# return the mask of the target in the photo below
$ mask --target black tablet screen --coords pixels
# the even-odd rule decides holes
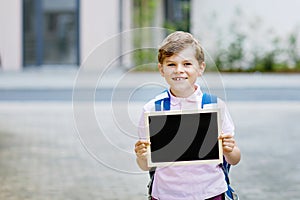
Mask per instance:
[[[148,116],[151,147],[151,159],[152,163],[159,162],[192,161],[197,160],[210,160],[219,159],[218,134],[218,129],[217,112],[211,112],[207,113],[195,113],[181,114],[159,115]]]

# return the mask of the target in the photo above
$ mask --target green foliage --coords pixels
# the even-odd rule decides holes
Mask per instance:
[[[300,72],[300,63],[299,42],[298,37],[299,31],[295,31],[288,36],[288,40],[285,42],[281,37],[268,35],[270,49],[262,51],[257,47],[253,51],[249,53],[249,49],[246,50],[245,45],[247,41],[247,35],[240,32],[233,28],[232,33],[233,39],[226,48],[222,48],[218,49],[216,54],[213,58],[220,71],[225,72],[290,72]]]
[[[299,51],[300,47],[297,46],[298,43],[299,45],[298,36],[298,32],[296,29],[296,31],[290,34],[288,40],[288,48],[287,52],[293,63],[292,63],[294,68],[299,71],[300,71],[300,53]]]
[[[138,28],[149,27],[153,26],[154,19],[156,10],[157,9],[157,5],[161,1],[153,0],[134,0],[134,17],[133,15],[134,23],[134,27]],[[180,12],[182,16],[182,20],[171,20],[165,19],[164,25],[163,27],[172,32],[176,30],[189,31],[190,27],[189,17],[190,15],[190,1],[181,1],[177,2],[171,2],[180,4]],[[157,62],[157,52],[152,50],[148,50],[142,49],[143,50],[138,50],[133,53],[133,58],[136,70],[151,70],[149,71],[157,70],[157,66],[153,67],[153,65],[143,65],[146,63],[150,63]],[[139,49],[144,45],[142,44],[148,44],[152,42],[154,38],[152,34],[148,32],[146,32],[141,29],[140,31],[136,31],[134,37],[134,48]],[[170,32],[165,33],[169,34]]]
[[[157,70],[157,54],[156,49],[138,49],[132,53],[135,60],[135,70],[138,71],[155,71]],[[154,64],[155,62],[156,64]]]
[[[286,38],[281,38],[273,34],[266,32],[266,46],[271,46],[266,49],[261,47],[259,43],[254,45],[250,42],[254,47],[254,49],[249,49],[249,38],[250,31],[257,32],[262,25],[260,20],[257,18],[253,24],[246,28],[249,30],[242,32],[241,25],[246,26],[245,20],[240,9],[237,8],[235,22],[234,20],[229,28],[231,41],[225,45],[221,34],[215,39],[218,43],[217,48],[219,48],[213,57],[213,61],[221,72],[227,72],[300,72],[299,31],[299,27]],[[153,41],[153,34],[141,31],[134,35],[134,46],[137,50],[133,52],[133,58],[137,71],[157,71],[157,66],[152,63],[157,63],[157,52],[153,49],[140,49],[145,43]],[[134,26],[139,28],[152,26],[154,19],[158,1],[154,0],[134,0]],[[164,24],[164,28],[171,31],[180,30],[185,31],[189,31],[190,27],[189,17],[190,9],[190,3],[187,1],[182,1],[181,11],[185,17],[184,20],[165,20]],[[207,69],[211,71],[215,69]]]
[[[164,24],[164,28],[168,29],[166,30],[171,30],[166,34],[169,34],[174,31],[176,30],[181,31],[187,31],[189,28],[189,26],[187,22],[185,21],[179,21],[175,22],[169,21],[166,20]]]
[[[164,28],[165,28],[169,30],[173,30],[184,31],[189,32],[190,30],[190,1],[180,1],[180,11],[177,12],[181,12],[182,18],[181,20],[170,20],[166,19],[164,23]],[[169,34],[168,32],[167,34]]]
[[[157,1],[155,0],[134,0],[134,18],[133,16],[134,22],[134,26],[137,27],[148,27],[152,25],[155,14],[155,12],[157,5]]]
[[[140,30],[135,31],[134,40],[134,46],[137,50],[133,52],[133,57],[134,63],[136,67],[134,68],[138,71],[143,70],[148,70],[152,71],[153,66],[151,65],[147,66],[146,62],[147,63],[151,63],[157,60],[156,58],[156,54],[157,53],[152,50],[146,49],[141,49],[142,46],[143,48],[143,44],[151,43],[153,39],[153,36],[148,32],[142,30],[144,29],[140,29]],[[133,15],[134,22],[134,26],[138,28],[149,27],[153,25],[154,18],[157,5],[157,1],[155,0],[134,0],[134,17]]]

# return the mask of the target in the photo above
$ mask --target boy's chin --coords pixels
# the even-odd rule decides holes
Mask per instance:
[[[184,81],[177,81],[172,83],[174,84],[170,85],[175,88],[190,89],[194,88],[195,87],[194,85],[196,84],[192,84],[186,80]]]
[[[194,91],[195,89],[194,85],[186,84],[178,84],[180,85],[175,85],[171,86],[171,90],[177,93],[186,93],[188,91]]]

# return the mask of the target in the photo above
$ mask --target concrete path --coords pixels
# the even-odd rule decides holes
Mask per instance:
[[[8,103],[0,103],[0,177],[1,181],[0,194],[0,199],[11,200],[34,200],[99,199],[103,200],[122,199],[146,199],[146,186],[148,179],[148,175],[139,171],[134,161],[133,147],[135,140],[135,121],[140,111],[141,104],[131,105],[124,103],[119,104],[120,108],[128,108],[128,116],[132,122],[129,126],[127,121],[121,122],[124,117],[118,113],[114,114],[110,103],[100,103],[96,105],[95,112],[100,125],[97,136],[90,140],[89,135],[93,125],[88,120],[84,122],[86,130],[77,132],[71,104],[58,102],[48,103],[39,102],[31,103]],[[299,122],[300,104],[293,102],[283,102],[271,103],[263,102],[243,103],[235,102],[228,105],[236,125],[236,137],[243,154],[241,163],[231,170],[232,183],[238,191],[242,200],[289,199],[298,199],[300,184],[300,162],[297,155],[300,150],[299,142],[300,138],[299,129]]]
[[[137,200],[146,199],[148,174],[140,171],[135,163],[133,148],[136,138],[136,124],[138,120],[143,102],[97,102],[92,107],[92,112],[86,112],[86,108],[91,108],[86,104],[78,104],[74,107],[70,101],[34,101],[20,102],[0,101],[0,200],[84,200],[88,199],[115,200]],[[242,162],[237,166],[233,167],[231,172],[232,184],[239,193],[241,200],[264,200],[268,199],[277,200],[285,199],[294,200],[299,199],[300,193],[300,162],[298,158],[300,136],[299,129],[300,101],[242,101],[227,102],[234,121],[236,125],[236,135],[237,141],[242,151]],[[20,73],[0,73],[0,89],[7,90],[21,88],[41,89],[50,88],[73,88],[76,71],[57,71],[28,71]],[[286,89],[300,87],[300,75],[264,75],[260,74],[246,75],[235,75],[227,74],[215,82],[215,76],[207,75],[207,79],[214,84],[214,88],[221,86],[244,89],[261,87]],[[100,87],[110,88],[115,87],[118,82],[126,80],[117,87],[135,87],[144,80],[149,79],[157,83],[162,83],[162,77],[149,73],[135,75],[130,73],[123,76],[116,74],[107,75],[102,80]]]

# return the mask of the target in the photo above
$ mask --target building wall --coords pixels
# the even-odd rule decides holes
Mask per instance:
[[[199,39],[203,45],[212,55],[221,44],[226,46],[228,42],[233,41],[236,33],[241,33],[246,35],[247,42],[245,44],[247,49],[252,49],[267,50],[272,48],[272,40],[277,37],[282,39],[283,42],[288,40],[288,35],[295,31],[300,32],[300,20],[298,8],[300,7],[300,1],[288,0],[279,0],[275,1],[271,0],[263,0],[265,1],[255,0],[250,1],[238,0],[233,1],[225,0],[221,1],[217,0],[191,0],[191,30]]]
[[[102,1],[88,0],[82,0],[81,5],[80,16],[81,14],[80,23],[80,29],[81,31],[80,36],[81,60],[83,65],[88,59],[96,58],[100,59],[106,54],[110,54],[109,57],[118,58],[120,53],[121,53],[120,48],[127,46],[128,49],[128,41],[123,41],[122,46],[120,46],[120,32],[128,30],[132,27],[132,0],[128,0],[124,1],[118,0],[105,1],[105,5]],[[93,61],[88,61],[98,65],[98,60]],[[91,54],[97,54],[97,56],[91,56]],[[99,66],[104,68],[107,66]]]
[[[0,34],[0,45],[1,67],[4,70],[18,70],[22,69],[22,56],[21,51],[22,53],[22,0],[10,0],[8,1],[4,0],[0,0],[0,25],[1,29]]]
[[[81,53],[81,59],[82,63],[94,49],[110,37],[118,32],[118,0],[105,1],[105,6],[102,1],[89,0],[81,1],[80,17],[80,37],[81,45],[80,43]],[[109,48],[107,52],[112,52]]]
[[[119,4],[120,0],[103,1],[93,0],[80,0],[80,29],[79,33],[80,37],[80,59],[81,63],[85,61],[92,52],[103,43],[113,37],[120,32],[120,28]],[[22,70],[23,66],[22,65],[23,42],[22,21],[23,16],[22,9],[22,0],[0,0],[0,25],[1,29],[0,34],[0,44],[1,68],[4,70]],[[123,19],[122,28],[124,30],[129,30],[131,27],[131,18],[132,0],[123,1],[122,9],[123,11],[122,21]],[[106,53],[117,54],[117,46],[111,46],[106,49]]]

